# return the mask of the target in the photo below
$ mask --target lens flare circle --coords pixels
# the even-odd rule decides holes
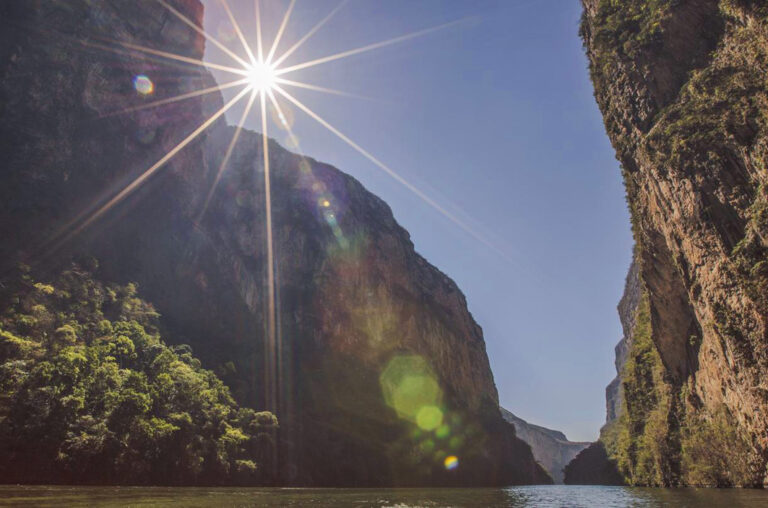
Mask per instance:
[[[457,457],[453,455],[449,455],[451,456],[446,457],[444,461],[444,466],[446,470],[452,470],[456,469],[459,465],[459,461]]]
[[[437,429],[442,424],[443,418],[443,413],[440,408],[433,406],[424,406],[418,410],[416,417],[417,424],[421,429],[429,431]]]
[[[136,91],[140,94],[145,96],[150,95],[154,92],[154,84],[148,76],[142,74],[140,75],[136,75],[133,79],[133,85]]]

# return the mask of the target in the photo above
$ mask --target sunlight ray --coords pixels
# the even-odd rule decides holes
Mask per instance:
[[[275,61],[272,65],[276,68],[305,42],[337,13],[349,0],[342,0],[327,16],[318,23],[298,41]]]
[[[246,85],[249,80],[246,78],[230,82],[223,85],[218,85],[168,98],[154,101],[123,109],[102,115],[100,117],[107,117],[142,110],[180,101],[191,98],[208,94],[242,85]]]
[[[345,51],[324,57],[276,70],[274,74],[281,75],[290,72],[314,66],[358,54],[412,39],[459,24],[467,20],[469,18],[465,18],[440,25],[415,32],[358,48]]]
[[[249,92],[249,88],[245,88],[232,99],[198,127],[154,164],[135,179],[116,195],[92,214],[71,232],[67,237],[68,238],[75,235],[82,231],[142,185],[152,175],[212,124],[245,95]]]
[[[268,311],[267,326],[268,330],[267,345],[267,384],[268,390],[267,394],[268,409],[273,411],[277,409],[276,404],[277,391],[276,380],[276,360],[275,356],[276,346],[275,283],[272,219],[271,200],[271,190],[268,140],[265,93],[263,89],[260,93],[264,166],[264,185],[266,224],[267,259]]]
[[[184,60],[179,60],[185,57],[176,54],[176,58],[170,58],[166,56],[159,56],[151,54],[142,53],[143,50],[133,49],[126,47],[118,47],[85,40],[80,40],[76,42],[88,48],[93,48],[110,52],[122,56],[127,56],[133,58],[141,57],[150,62],[154,62],[158,63],[181,70],[189,70],[188,64],[192,64],[204,68],[212,68],[208,62],[201,61],[194,61],[194,59]],[[111,44],[122,45],[126,42],[105,38],[101,39]],[[223,68],[229,72],[234,72],[236,68]]]
[[[298,151],[298,139],[292,130],[291,126],[288,122],[286,117],[272,89],[271,88],[266,91],[269,95],[270,101],[277,112],[278,113],[278,117],[283,128],[288,132],[289,138]],[[298,154],[303,158],[304,158],[304,155]]]
[[[214,181],[208,193],[203,206],[197,218],[196,222],[200,222],[206,211],[217,187],[220,179],[232,154],[239,137],[244,124],[254,103],[257,92],[252,90],[248,101],[236,127],[235,131],[217,171]]]
[[[386,165],[329,123],[309,108],[279,86],[275,85],[274,89],[292,103],[357,151],[399,183],[405,187],[446,218],[474,238],[501,255],[509,261],[513,261],[509,254],[498,247],[478,233],[471,227],[431,198],[418,188],[409,182],[398,173]]]
[[[239,25],[236,20],[232,13],[227,0],[219,0],[229,18],[231,23],[234,28],[239,39],[246,52],[249,59],[252,65],[256,65],[256,60],[250,46],[244,36]]]
[[[224,45],[192,21],[170,5],[164,0],[156,0],[183,22],[200,34],[243,66],[248,68],[248,63],[237,55]]]
[[[289,131],[289,135],[293,136],[293,133],[279,104],[276,98],[272,89],[271,88],[267,90],[268,96],[269,94],[270,101],[277,112],[278,113],[278,117],[283,126]]]
[[[222,65],[204,61],[155,49],[131,43],[117,41],[124,47],[169,59],[197,65],[203,67],[216,69],[240,75],[248,75],[247,70]],[[88,42],[83,42],[86,45],[108,50],[119,51],[119,49],[104,45]]]
[[[261,23],[260,0],[254,0],[255,2],[256,31],[257,35],[257,40],[258,62],[264,62],[263,53],[262,32]]]
[[[265,62],[269,65],[279,44],[281,38],[285,29],[295,4],[297,0],[291,0],[288,8],[286,11],[274,41],[268,54]]]
[[[372,98],[346,92],[335,89],[324,87],[282,78],[275,78],[275,83],[307,89],[337,95],[358,98],[369,100],[374,100]]]

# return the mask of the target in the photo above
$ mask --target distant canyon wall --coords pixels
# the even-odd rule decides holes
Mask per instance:
[[[564,477],[563,470],[574,458],[580,452],[591,444],[587,442],[575,442],[569,441],[564,433],[529,423],[503,408],[501,408],[502,416],[508,422],[514,425],[517,436],[531,447],[535,459],[548,473],[556,484],[562,484]]]

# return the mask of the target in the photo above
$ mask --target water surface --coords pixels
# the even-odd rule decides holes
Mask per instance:
[[[669,506],[729,508],[734,507],[768,507],[768,492],[759,490],[675,489],[661,489],[591,486],[559,486],[529,486],[500,489],[318,489],[119,487],[0,486],[0,506],[75,506],[130,507],[178,506],[191,507],[275,507],[282,506],[357,507],[596,507],[665,507]]]

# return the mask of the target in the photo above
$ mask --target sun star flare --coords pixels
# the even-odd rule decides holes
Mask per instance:
[[[258,61],[247,68],[247,83],[255,92],[266,92],[275,86],[277,77],[275,67],[266,62]]]

